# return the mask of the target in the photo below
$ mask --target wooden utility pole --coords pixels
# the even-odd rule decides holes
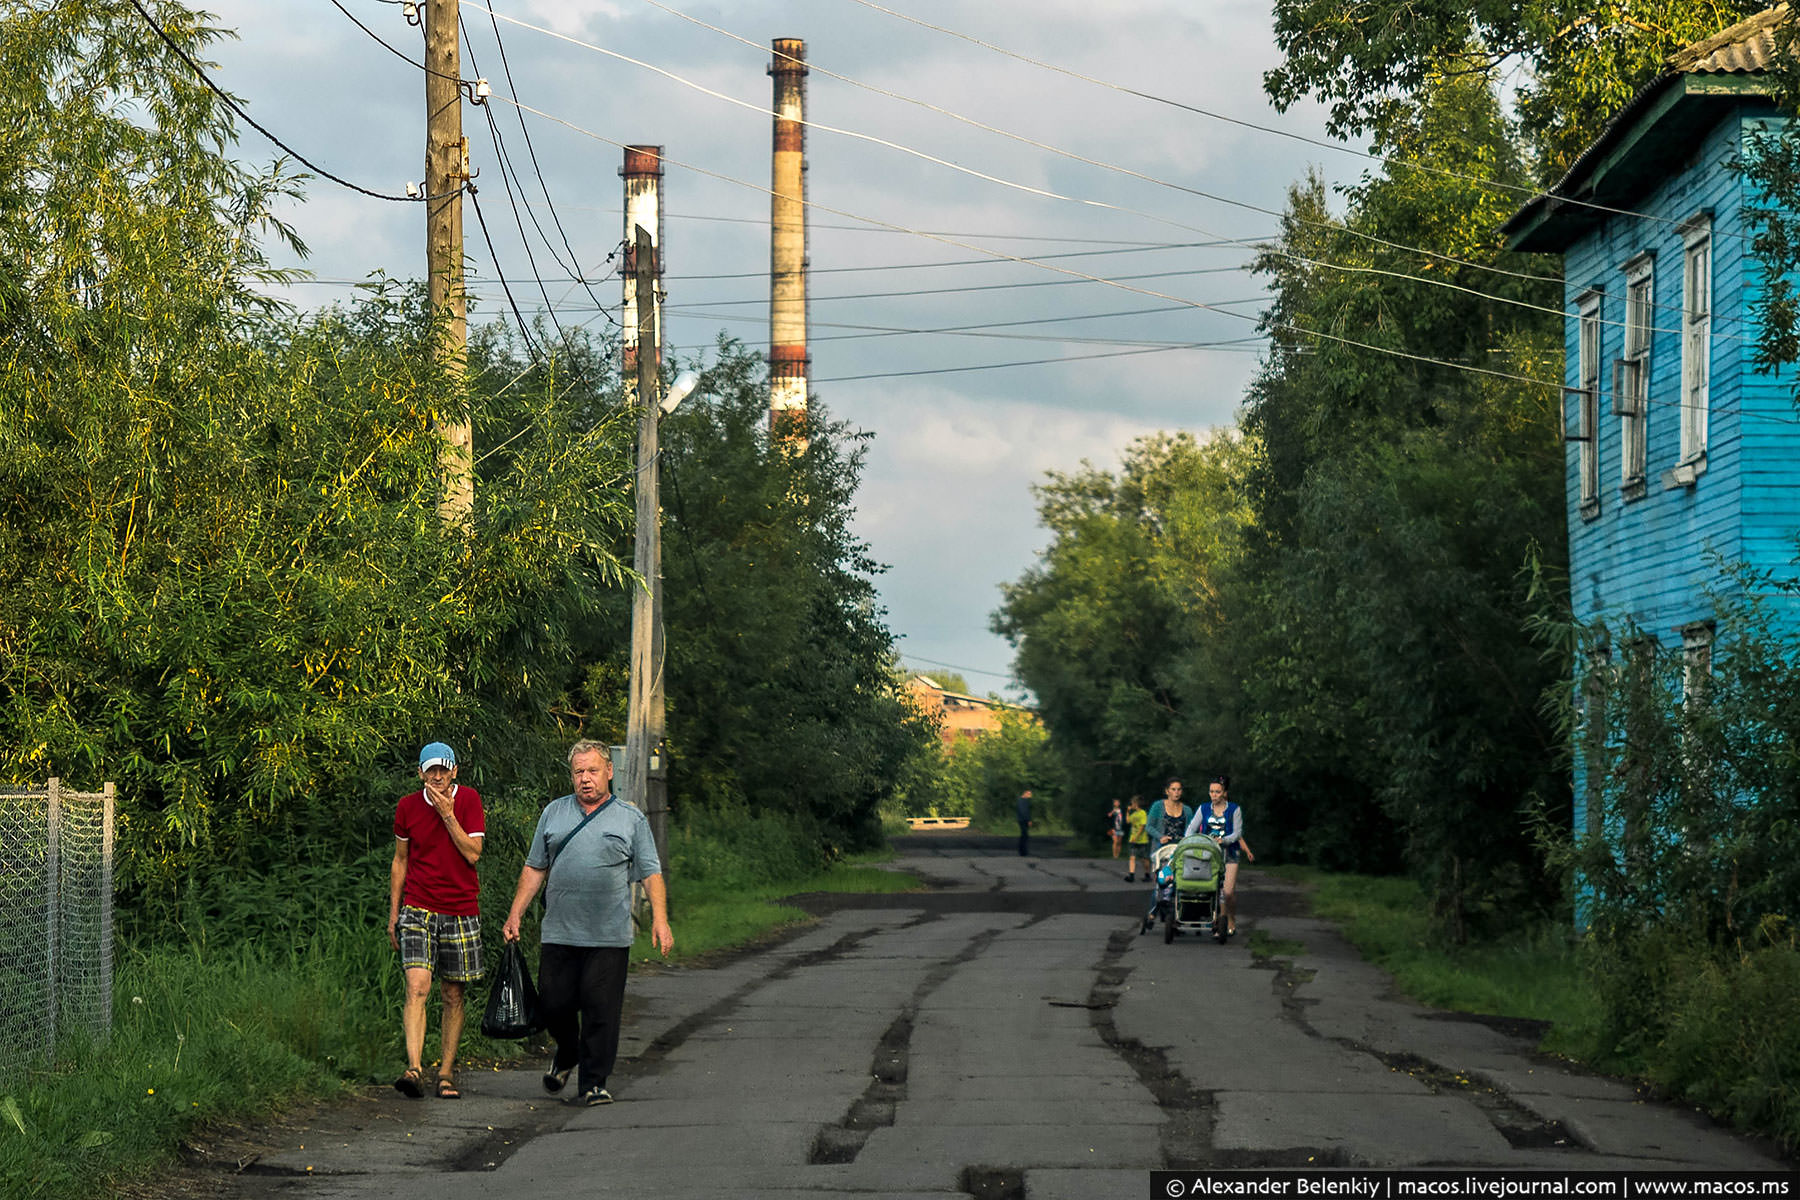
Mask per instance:
[[[446,523],[466,523],[473,504],[472,430],[464,407],[461,386],[466,366],[467,315],[464,281],[462,188],[468,179],[468,146],[462,131],[462,95],[458,33],[459,0],[424,0],[427,132],[425,179],[429,305],[437,330],[436,352],[454,386],[445,404],[454,411],[440,414],[436,426],[444,442],[442,460],[446,481],[440,511]]]
[[[634,568],[646,585],[634,591],[626,762],[626,796],[638,799],[648,819],[660,860],[667,866],[667,796],[665,752],[664,638],[662,630],[658,427],[661,395],[658,361],[660,299],[656,289],[658,249],[649,231],[638,225],[633,232],[634,283],[637,302],[636,402],[639,412],[636,466],[636,526]]]

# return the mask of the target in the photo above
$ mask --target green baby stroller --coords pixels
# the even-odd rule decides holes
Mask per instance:
[[[1177,933],[1210,934],[1220,945],[1226,941],[1227,927],[1223,913],[1223,881],[1225,854],[1219,843],[1210,837],[1197,834],[1163,849],[1169,852],[1165,865],[1169,873],[1170,892],[1167,904],[1158,904],[1164,915],[1164,942],[1172,942]],[[1159,871],[1159,886],[1163,880]]]

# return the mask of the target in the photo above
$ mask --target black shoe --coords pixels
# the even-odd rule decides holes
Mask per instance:
[[[1128,882],[1135,882],[1135,873],[1129,873],[1123,878]]]
[[[596,1086],[585,1092],[580,1098],[580,1103],[589,1106],[596,1106],[609,1104],[613,1102],[613,1098],[605,1087]]]
[[[562,1090],[574,1069],[574,1065],[562,1068],[556,1068],[553,1062],[550,1068],[542,1077],[542,1083],[544,1090],[548,1093],[554,1094]]]

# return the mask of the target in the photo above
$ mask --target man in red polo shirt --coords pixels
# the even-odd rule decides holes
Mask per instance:
[[[408,1065],[393,1086],[414,1099],[424,1095],[422,1065],[427,1003],[434,973],[441,983],[441,1060],[435,1093],[442,1099],[461,1099],[454,1078],[454,1063],[464,1022],[466,985],[480,978],[483,972],[476,869],[484,836],[483,809],[477,790],[456,784],[456,755],[448,745],[434,742],[421,749],[418,771],[423,787],[399,800],[394,825],[396,844],[391,870],[389,938],[400,954],[405,983],[403,1030]]]

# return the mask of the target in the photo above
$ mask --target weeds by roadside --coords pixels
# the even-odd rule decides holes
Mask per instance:
[[[1570,930],[1548,920],[1492,941],[1450,945],[1434,934],[1423,891],[1414,881],[1399,877],[1378,877],[1327,872],[1285,865],[1271,871],[1311,885],[1314,912],[1339,924],[1347,938],[1366,959],[1392,973],[1402,992],[1423,1003],[1446,1009],[1552,1022],[1552,1028],[1541,1049],[1575,1058],[1589,1057],[1599,1010],[1576,937]]]

